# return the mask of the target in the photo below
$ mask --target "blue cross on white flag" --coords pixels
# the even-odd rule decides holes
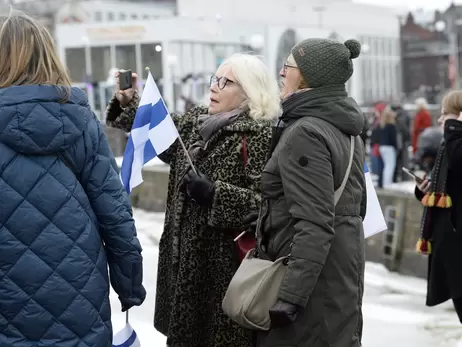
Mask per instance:
[[[367,195],[367,207],[366,214],[365,218],[363,222],[364,232],[366,238],[374,235],[383,231],[387,230],[387,226],[373,183],[367,164],[365,162],[364,167]]]
[[[113,347],[141,347],[141,345],[136,333],[129,323],[127,323],[125,327],[114,336],[113,341]]]
[[[122,182],[128,194],[130,194],[131,190],[143,182],[142,173],[142,167],[147,163],[169,148],[179,136],[178,132],[172,119],[161,96],[158,88],[150,72],[149,73],[127,144],[125,150],[120,174]]]

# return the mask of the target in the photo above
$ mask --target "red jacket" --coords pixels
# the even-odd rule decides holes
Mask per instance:
[[[412,145],[414,154],[417,150],[417,144],[418,138],[423,131],[427,128],[432,126],[432,118],[430,114],[427,110],[422,110],[418,112],[417,112],[414,118],[413,124]]]

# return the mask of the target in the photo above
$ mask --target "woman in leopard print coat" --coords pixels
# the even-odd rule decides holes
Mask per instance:
[[[197,107],[184,114],[172,116],[181,136],[199,174],[192,172],[182,148],[177,141],[166,151],[158,157],[170,165],[170,172],[164,229],[160,242],[155,314],[154,323],[156,329],[167,336],[167,345],[178,347],[252,347],[252,333],[233,322],[222,312],[221,304],[228,285],[239,264],[234,238],[241,230],[244,218],[249,212],[257,210],[260,200],[260,180],[271,138],[272,123],[280,114],[277,80],[271,78],[264,64],[254,56],[239,54],[231,57],[220,66],[211,80],[209,108]],[[107,110],[107,125],[130,131],[140,97],[134,90],[117,91]]]

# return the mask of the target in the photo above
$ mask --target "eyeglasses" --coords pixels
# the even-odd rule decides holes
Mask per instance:
[[[283,69],[284,73],[286,72],[288,68],[298,69],[298,67],[290,64],[287,62],[285,62],[283,66]]]
[[[230,83],[236,83],[224,76],[220,77],[215,76],[217,75],[212,75],[210,81],[210,87],[211,87],[216,84],[217,84],[218,88],[222,90],[223,89],[224,89],[227,84]]]

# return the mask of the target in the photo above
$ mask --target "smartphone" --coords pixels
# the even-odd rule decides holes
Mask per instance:
[[[424,179],[418,176],[412,171],[407,168],[403,167],[402,170],[409,175],[415,179],[418,184],[421,184],[424,180]]]
[[[120,70],[119,73],[119,86],[120,90],[126,90],[132,88],[132,71],[130,70]]]

